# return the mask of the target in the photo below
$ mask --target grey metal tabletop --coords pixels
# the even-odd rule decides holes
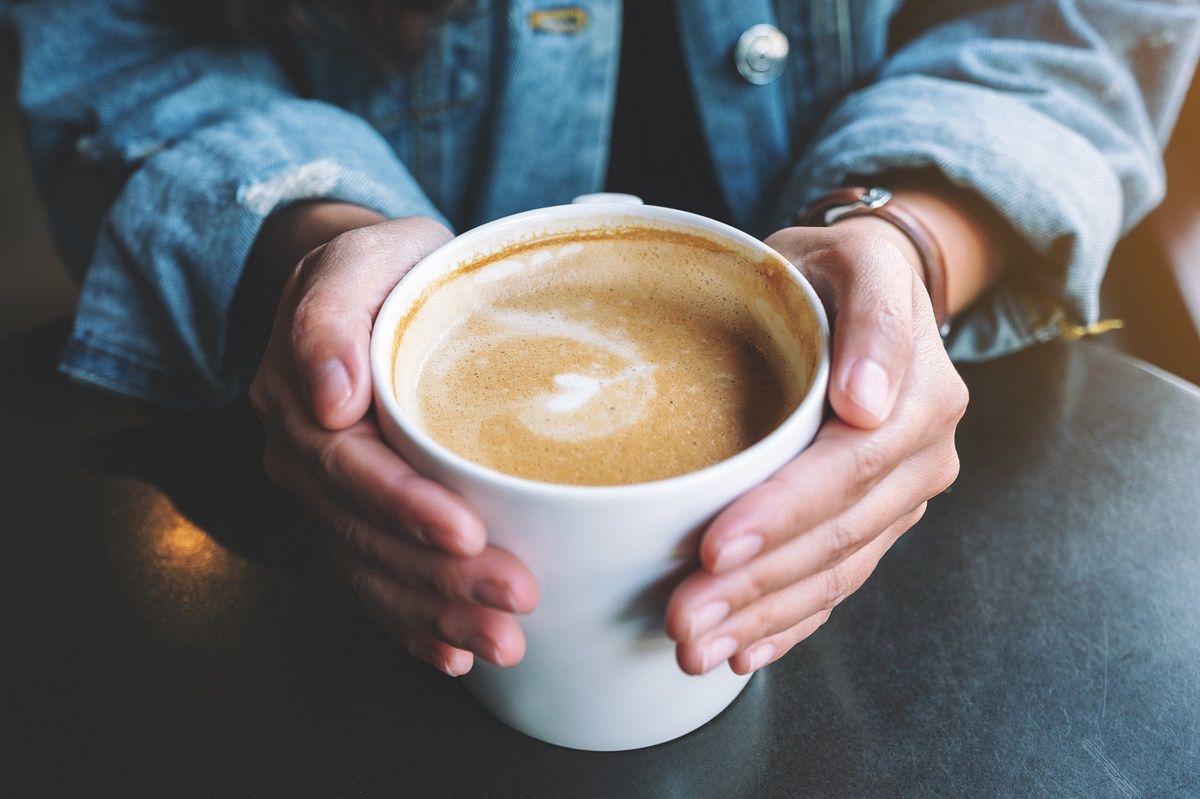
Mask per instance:
[[[259,472],[260,437],[245,407],[209,416],[176,416],[71,386],[52,372],[61,330],[48,327],[0,344],[0,633],[0,792],[7,796],[634,797],[917,796],[1200,797],[1200,392],[1092,344],[1055,343],[963,370],[973,401],[958,434],[963,475],[820,631],[752,681],[745,693],[714,722],[677,741],[635,752],[597,754],[556,748],[512,732],[476,706],[458,683],[409,658],[369,621],[333,575],[311,528]]]

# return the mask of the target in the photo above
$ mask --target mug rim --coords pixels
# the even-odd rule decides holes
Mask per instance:
[[[685,491],[738,469],[787,436],[799,438],[798,429],[812,413],[812,405],[825,403],[830,365],[830,329],[824,305],[805,276],[786,258],[760,240],[728,224],[695,213],[667,207],[616,202],[591,202],[543,207],[503,217],[471,229],[427,254],[392,288],[376,316],[371,335],[369,359],[375,401],[408,438],[426,454],[475,479],[498,489],[563,499],[624,499],[676,490]],[[485,466],[459,455],[430,436],[404,412],[395,394],[394,375],[396,325],[404,311],[424,295],[418,293],[408,304],[401,301],[406,278],[420,270],[445,269],[445,260],[461,249],[469,254],[481,242],[502,238],[505,233],[540,220],[549,221],[571,218],[596,219],[598,228],[604,218],[628,217],[679,224],[715,234],[762,253],[777,256],[786,264],[786,273],[799,286],[812,308],[820,335],[818,361],[805,395],[783,421],[759,441],[729,457],[698,470],[651,481],[611,485],[585,485],[557,483],[516,476]]]

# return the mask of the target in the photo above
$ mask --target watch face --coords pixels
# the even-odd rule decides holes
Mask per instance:
[[[873,211],[882,207],[892,201],[894,195],[887,189],[880,187],[847,186],[833,191],[814,201],[796,216],[799,224],[826,226],[830,225],[850,212],[860,210]]]
[[[886,189],[879,187],[871,187],[866,190],[859,201],[863,205],[868,208],[873,209],[881,207],[892,199],[892,193]]]

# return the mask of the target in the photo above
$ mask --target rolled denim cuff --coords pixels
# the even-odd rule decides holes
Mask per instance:
[[[231,336],[231,310],[247,257],[267,215],[297,200],[327,199],[365,206],[391,218],[423,214],[446,223],[382,137],[363,119],[322,102],[282,98],[217,122],[149,156],[129,178],[101,228],[82,290],[73,330],[60,362],[61,371],[79,381],[177,409],[206,409],[226,403],[243,392],[260,356],[261,342],[247,336]]]
[[[996,210],[1037,257],[1034,263],[1007,263],[1001,280],[971,307],[955,319],[947,343],[951,358],[962,361],[986,360],[1094,323],[1099,313],[1099,290],[1105,267],[1122,227],[1122,188],[1108,158],[1084,136],[1012,96],[964,82],[921,76],[890,78],[849,96],[821,127],[782,194],[778,225],[794,224],[796,210],[833,189],[896,170],[932,167],[951,183],[974,192]]]

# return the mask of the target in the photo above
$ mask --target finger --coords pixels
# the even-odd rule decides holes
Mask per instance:
[[[791,229],[779,232],[767,240],[808,276],[833,316],[833,358],[829,391],[830,401],[838,417],[857,428],[876,428],[889,416],[912,358],[915,302],[928,299],[918,295],[919,282],[911,266],[894,245],[880,238],[834,228],[817,231]]]
[[[827,621],[832,611],[826,609],[783,632],[763,639],[744,650],[735,654],[729,661],[731,669],[737,674],[746,675],[754,672],[779,659],[793,647],[813,634]]]
[[[694,640],[715,626],[724,618],[734,614],[757,599],[835,567],[865,546],[935,492],[933,478],[940,467],[938,455],[932,450],[912,459],[853,507],[790,540],[785,544],[733,570],[714,575],[706,570],[698,570],[680,583],[669,600],[666,615],[667,634],[679,642]]]
[[[451,645],[434,637],[430,634],[406,624],[402,620],[391,615],[371,598],[358,594],[368,616],[394,640],[402,645],[412,655],[427,662],[450,676],[459,676],[470,671],[475,658],[471,652]],[[326,542],[333,562],[339,574],[354,590],[354,577],[362,567],[342,544],[333,538],[327,538]]]
[[[505,667],[515,665],[523,658],[525,649],[523,633],[512,615],[491,608],[451,603],[430,594],[400,585],[362,567],[350,571],[347,578],[354,591],[367,603],[397,623],[429,634],[452,647],[469,651],[498,666]]]
[[[291,442],[319,482],[329,487],[344,504],[391,531],[457,555],[473,556],[482,553],[488,538],[483,522],[466,502],[440,484],[418,474],[381,439],[377,426],[369,419],[362,419],[346,430],[331,432],[313,427],[300,418],[286,422],[291,436]]]
[[[839,565],[756,600],[695,641],[677,647],[677,660],[684,671],[693,674],[703,674],[759,641],[793,627],[797,622],[834,607],[861,587],[890,547],[915,521],[924,510],[923,504],[890,526],[880,535]]]
[[[367,612],[378,625],[394,640],[405,648],[411,655],[430,664],[449,676],[456,677],[468,673],[474,665],[474,655],[469,651],[452,646],[428,633],[401,624],[378,608],[368,607]]]
[[[833,283],[836,320],[833,331],[833,355],[829,396],[834,410],[841,419],[854,426],[869,429],[879,426],[890,414],[912,356],[913,344],[913,306],[917,280],[911,267],[889,243],[878,242],[877,247],[886,251],[868,250],[857,254],[864,261],[856,269],[844,272],[846,279]]]
[[[332,511],[331,528],[336,539],[357,563],[401,585],[430,593],[453,603],[482,605],[509,612],[529,613],[537,606],[538,587],[527,567],[514,555],[496,547],[488,547],[479,555],[468,557],[451,554],[400,539],[343,509]]]
[[[512,553],[496,547],[487,547],[481,554],[471,557],[453,555],[398,539],[364,524],[366,532],[357,535],[364,564],[401,584],[435,594],[449,601],[464,604],[477,604],[505,611],[525,614],[533,611],[538,602],[538,587],[527,567]]]
[[[486,547],[480,554],[470,557],[451,554],[403,539],[342,506],[298,463],[269,456],[263,458],[273,478],[293,492],[311,513],[329,529],[332,536],[354,564],[367,567],[410,587],[426,590],[452,602],[480,604],[511,612],[529,613],[538,602],[538,587],[527,567],[513,554],[495,547]]]
[[[835,517],[860,500],[908,456],[921,448],[924,432],[919,426],[895,424],[872,431],[865,431],[850,427],[837,420],[830,420],[823,425],[812,445],[764,483],[745,493],[717,516],[701,539],[700,553],[702,566],[715,573],[724,573],[776,548],[797,535]]]
[[[368,355],[370,335],[378,310],[394,286],[424,256],[452,238],[448,230],[432,219],[412,216],[352,231],[311,252],[300,265],[296,281],[287,288],[297,295],[291,324],[290,348],[316,423],[331,430],[344,428],[362,417],[372,400]]]

